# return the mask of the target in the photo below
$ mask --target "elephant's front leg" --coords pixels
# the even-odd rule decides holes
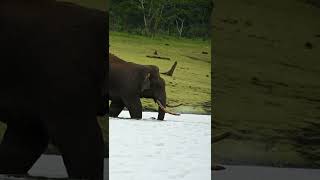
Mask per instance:
[[[142,117],[142,105],[140,99],[140,97],[138,96],[135,96],[133,97],[124,98],[123,100],[125,105],[129,111],[131,118],[136,119],[141,119]]]
[[[109,114],[110,117],[118,117],[121,112],[123,109],[125,105],[124,104],[121,100],[119,101],[112,101],[110,105],[110,109]]]

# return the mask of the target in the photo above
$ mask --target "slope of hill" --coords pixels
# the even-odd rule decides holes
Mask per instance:
[[[320,60],[320,9],[313,5],[297,0],[285,0],[281,1],[273,0],[264,1],[244,0],[217,0],[213,14],[212,38],[213,54],[213,103],[215,119],[213,133],[218,133],[222,131],[231,131],[233,136],[213,146],[213,156],[214,160],[231,164],[244,164],[303,167],[319,167],[320,163],[319,151],[320,129]]]

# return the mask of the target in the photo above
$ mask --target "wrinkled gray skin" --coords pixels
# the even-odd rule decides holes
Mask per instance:
[[[62,155],[64,163],[70,178],[103,180],[103,170],[104,148],[101,130],[95,116],[105,114],[107,109],[104,105],[106,84],[105,78],[108,78],[107,68],[108,36],[108,18],[107,13],[80,7],[69,3],[41,0],[26,1],[22,0],[0,0],[0,120],[8,125],[0,146],[0,174],[26,174],[39,157],[46,149],[49,141],[55,144]]]
[[[166,99],[165,82],[160,76],[158,67],[151,65],[141,65],[124,61],[117,57],[109,53],[110,70],[109,68],[109,97],[111,101],[109,115],[112,117],[117,117],[125,106],[129,111],[131,118],[138,119],[142,119],[142,106],[140,98],[151,98],[155,101],[159,100],[164,107],[166,106]],[[165,112],[159,107],[158,112],[158,120],[164,120]]]

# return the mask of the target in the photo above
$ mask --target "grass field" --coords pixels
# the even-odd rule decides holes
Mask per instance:
[[[169,104],[176,104],[181,103],[184,105],[174,109],[176,111],[186,113],[209,114],[211,111],[211,52],[210,41],[182,39],[171,37],[147,38],[147,37],[116,32],[110,32],[110,52],[127,61],[143,64],[151,64],[156,65],[160,68],[160,72],[165,72],[169,70],[176,60],[178,64],[172,77],[162,75],[166,82],[166,89],[168,101]],[[149,110],[152,109],[156,110],[156,106],[151,99],[142,101],[144,108]],[[172,58],[170,60],[163,60],[145,57],[148,55],[152,55],[156,49],[160,56]],[[201,52],[208,52],[208,54],[204,54]]]
[[[258,1],[248,0],[225,0],[216,2],[213,19],[213,56],[215,60],[213,66],[214,82],[213,80],[214,112],[215,116],[213,134],[225,131],[231,131],[233,136],[213,146],[213,158],[218,161],[233,164],[250,164],[280,166],[313,167],[320,168],[320,162],[319,152],[320,146],[320,85],[319,81],[320,73],[320,20],[320,12],[318,8],[298,0],[285,0],[281,1],[273,0]]]

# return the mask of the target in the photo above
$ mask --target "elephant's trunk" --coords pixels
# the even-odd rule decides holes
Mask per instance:
[[[164,118],[166,111],[165,113],[165,108],[162,104],[166,105],[166,98],[161,98],[163,99],[155,99],[156,104],[157,102],[158,108],[158,118],[156,119],[160,120],[164,120]]]

